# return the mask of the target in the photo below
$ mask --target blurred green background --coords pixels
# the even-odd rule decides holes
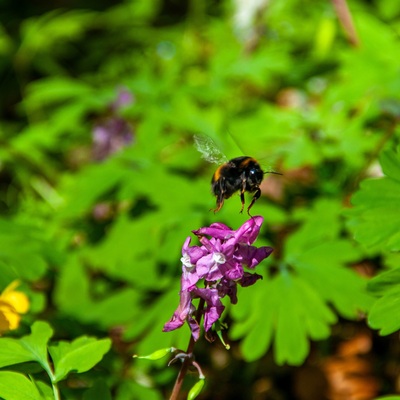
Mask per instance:
[[[206,372],[207,384],[199,399],[371,399],[381,394],[400,392],[400,348],[396,334],[383,337],[370,328],[365,318],[374,303],[374,293],[367,292],[366,281],[380,270],[398,267],[399,242],[373,241],[385,208],[380,209],[369,226],[372,237],[364,240],[357,215],[345,212],[362,179],[383,175],[378,160],[383,151],[395,151],[399,139],[400,97],[400,3],[392,0],[352,0],[347,4],[356,30],[352,32],[343,15],[345,3],[325,0],[215,1],[142,0],[120,1],[1,1],[0,12],[0,289],[18,278],[32,305],[15,336],[25,334],[35,320],[45,320],[53,326],[55,339],[72,340],[81,335],[112,338],[113,346],[98,366],[83,374],[72,374],[62,383],[61,394],[64,399],[166,399],[179,369],[166,366],[167,362],[132,361],[132,354],[146,354],[166,346],[186,348],[189,337],[188,327],[167,334],[160,331],[178,305],[181,246],[192,230],[219,221],[237,229],[248,217],[240,214],[240,199],[235,195],[216,216],[208,211],[216,203],[210,192],[210,180],[215,167],[204,161],[193,145],[193,134],[210,135],[229,159],[246,154],[257,158],[266,171],[277,171],[284,175],[267,174],[262,187],[263,195],[251,211],[265,219],[258,245],[274,246],[274,255],[257,268],[264,280],[239,292],[239,304],[226,311],[228,351],[219,343],[198,342],[196,356]],[[393,190],[385,187],[378,194],[394,193],[389,223],[395,221],[400,191],[396,183]]]

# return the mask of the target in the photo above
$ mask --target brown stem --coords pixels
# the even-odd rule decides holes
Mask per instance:
[[[188,368],[192,361],[192,357],[191,356],[193,353],[195,341],[191,333],[190,339],[186,353],[189,356],[185,358],[183,362],[170,397],[169,400],[177,400],[185,377],[187,372]],[[202,317],[205,300],[201,297],[199,303],[197,310],[196,317],[196,321],[199,325]]]
[[[346,0],[332,0],[333,5],[335,9],[337,16],[351,44],[357,47],[360,45],[360,42],[356,31],[353,23],[352,16],[347,4]]]

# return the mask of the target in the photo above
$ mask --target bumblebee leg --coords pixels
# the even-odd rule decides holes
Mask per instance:
[[[244,191],[242,190],[240,193],[241,204],[242,204],[240,212],[241,213],[243,212],[245,203]]]
[[[240,193],[241,202],[242,206],[240,212],[241,213],[243,212],[245,203],[245,197],[244,195],[246,187],[246,179],[243,173],[241,178],[242,180],[242,187]]]
[[[216,185],[213,189],[214,193],[216,197],[216,207],[215,209],[211,209],[214,213],[218,212],[222,207],[224,203],[225,196],[225,192],[226,193],[224,189],[223,181],[221,178],[216,184]]]
[[[258,198],[260,197],[261,193],[260,187],[259,189],[258,186],[255,192],[252,200],[247,210],[248,215],[251,217],[252,217],[250,213],[250,210],[253,205]]]
[[[219,211],[222,207],[224,203],[224,199],[223,195],[219,195],[218,197],[217,195],[216,208],[214,209],[209,210],[212,211],[215,213]]]

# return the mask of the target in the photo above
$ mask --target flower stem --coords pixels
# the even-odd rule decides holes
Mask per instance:
[[[60,400],[60,394],[57,384],[52,382],[52,386],[54,398],[56,400]]]
[[[353,46],[358,47],[360,43],[353,21],[351,13],[347,4],[346,0],[332,0],[333,5],[335,9],[337,16],[347,36],[349,41]]]
[[[185,377],[189,366],[192,362],[192,357],[186,357],[183,362],[175,383],[174,387],[169,400],[177,400]],[[199,303],[197,310],[196,317],[196,321],[199,325],[202,317],[205,300],[201,297]],[[190,339],[186,353],[187,355],[192,355],[194,349],[195,341],[191,333]]]

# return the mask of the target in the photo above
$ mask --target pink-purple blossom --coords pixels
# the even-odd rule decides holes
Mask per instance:
[[[164,326],[163,331],[171,331],[182,326],[186,321],[189,325],[194,339],[198,340],[200,333],[200,327],[196,319],[196,308],[193,303],[193,299],[202,298],[205,304],[202,317],[206,333],[220,317],[224,309],[221,299],[228,295],[232,304],[237,303],[237,284],[245,287],[253,284],[262,277],[258,274],[245,271],[243,267],[253,269],[273,252],[273,248],[266,246],[257,247],[252,245],[258,236],[264,217],[256,216],[248,220],[235,231],[221,223],[215,223],[197,230],[193,231],[200,241],[201,246],[191,245],[191,237],[187,238],[182,247],[182,269],[180,299],[180,304],[170,320]]]
[[[122,87],[118,89],[117,96],[113,103],[110,104],[108,111],[109,115],[96,125],[94,126],[92,134],[93,140],[93,158],[99,161],[103,160],[115,153],[132,142],[134,135],[133,129],[130,123],[125,119],[119,115],[119,111],[124,107],[126,107],[134,103],[134,98],[132,94],[127,88]]]

